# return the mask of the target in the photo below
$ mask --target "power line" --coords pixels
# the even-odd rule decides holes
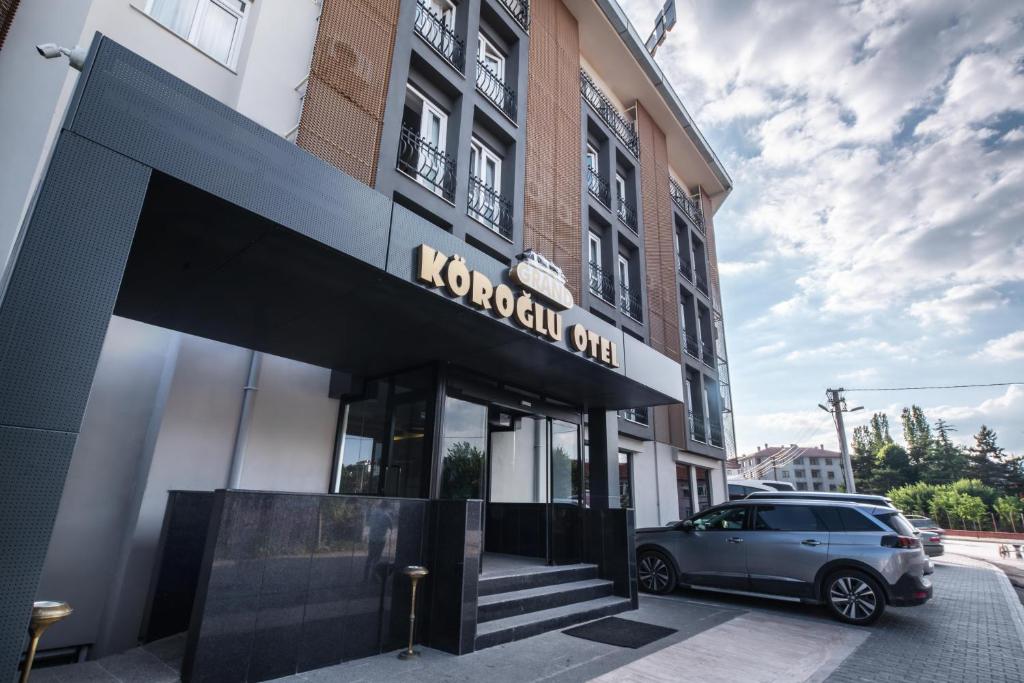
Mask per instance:
[[[893,391],[923,390],[940,389],[951,389],[966,388],[989,387],[1020,385],[1024,385],[1024,382],[999,382],[995,383],[972,384],[950,385],[928,386],[876,388],[844,389],[847,392],[870,392]]]

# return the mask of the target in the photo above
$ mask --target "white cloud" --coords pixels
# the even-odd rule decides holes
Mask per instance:
[[[815,358],[826,358],[835,360],[848,359],[858,356],[870,354],[893,358],[908,358],[907,349],[883,340],[878,340],[865,337],[855,339],[835,342],[819,347],[808,347],[792,351],[785,356],[785,361],[803,361]]]
[[[763,345],[756,348],[751,351],[752,355],[759,356],[769,356],[776,355],[786,347],[786,342],[781,340],[775,342]]]
[[[718,263],[718,268],[720,275],[728,277],[737,276],[750,273],[762,271],[768,266],[767,260],[758,260],[756,261],[723,261]]]
[[[873,367],[867,367],[844,372],[837,375],[836,378],[843,381],[861,383],[875,381],[879,376],[879,371]]]
[[[973,359],[1000,362],[1024,359],[1024,330],[1020,330],[998,338],[989,340],[981,350],[972,356]]]
[[[961,333],[969,331],[964,326],[973,314],[983,311],[989,311],[1006,304],[1008,300],[996,291],[984,285],[962,285],[949,288],[939,297],[915,302],[910,305],[908,310],[923,326],[942,325],[949,326],[943,331],[953,333]]]

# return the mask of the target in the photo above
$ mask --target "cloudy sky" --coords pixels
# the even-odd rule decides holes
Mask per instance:
[[[763,442],[837,445],[829,416],[816,407],[828,386],[863,388],[1024,381],[1024,2],[1004,0],[802,1],[677,0],[678,23],[658,53],[658,60],[734,180],[735,191],[715,218],[739,449],[747,453]],[[900,407],[917,402],[932,420],[942,416],[956,426],[960,438],[968,441],[982,421],[997,430],[1003,446],[1024,453],[1024,386],[964,390],[850,393],[850,404],[866,407],[848,418],[857,425],[875,411],[887,411],[896,424]],[[620,0],[642,36],[649,32],[661,0]]]

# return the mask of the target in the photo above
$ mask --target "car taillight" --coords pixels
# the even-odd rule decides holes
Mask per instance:
[[[927,540],[931,543],[939,543],[943,540],[941,536],[932,536]]]
[[[909,549],[922,547],[919,539],[915,537],[899,535],[887,535],[882,537],[881,541],[881,545],[885,547]]]

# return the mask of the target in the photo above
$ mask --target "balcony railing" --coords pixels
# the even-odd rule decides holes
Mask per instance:
[[[701,344],[702,352],[702,360],[704,364],[712,368],[716,368],[716,359],[713,347],[712,345],[702,342]]]
[[[677,259],[680,274],[687,280],[691,282],[693,281],[693,274],[692,267],[689,260],[689,257],[677,254]]]
[[[415,129],[403,125],[398,149],[397,169],[424,185],[450,202],[454,202],[456,162],[420,136]]]
[[[649,426],[649,417],[648,408],[644,407],[645,408],[634,408],[620,411],[619,413],[620,417],[630,422],[644,426]]]
[[[517,115],[517,103],[515,91],[507,86],[486,64],[478,60],[477,69],[476,88],[502,112],[507,117],[515,123]]]
[[[421,2],[417,2],[414,25],[415,31],[425,41],[446,61],[460,73],[464,73],[465,61],[465,49],[463,40],[453,31],[447,27],[443,20],[434,15],[426,5]]]
[[[503,197],[497,192],[475,176],[471,175],[469,181],[469,188],[467,212],[472,217],[490,227],[511,242],[513,235],[512,208],[509,200]]]
[[[589,286],[591,291],[599,297],[610,304],[614,305],[614,283],[611,274],[606,273],[596,264],[592,262],[589,265]]]
[[[638,234],[638,224],[636,208],[625,199],[619,198],[617,204],[617,215],[620,221],[624,223],[633,233]]]
[[[643,322],[642,305],[642,299],[639,291],[635,291],[625,285],[620,285],[620,310],[635,321],[639,322]]]
[[[712,420],[708,425],[708,435],[709,437],[708,442],[713,446],[721,448],[723,445],[723,430],[721,425]]]
[[[684,331],[684,349],[687,354],[699,360],[701,356],[701,341],[694,336]]]
[[[691,437],[693,440],[703,443],[707,443],[707,440],[704,417],[701,415],[694,415],[693,411],[688,411],[688,424]]]
[[[705,229],[703,213],[699,203],[696,199],[690,197],[685,190],[680,185],[670,178],[670,194],[674,202],[685,215],[692,220],[699,230],[703,233]]]
[[[699,272],[695,272],[694,279],[695,284],[697,289],[707,296],[709,295],[708,283],[705,277]]]
[[[610,194],[608,182],[596,171],[588,166],[586,174],[587,190],[606,207],[610,207]]]
[[[582,97],[622,143],[635,157],[639,158],[640,154],[638,138],[634,124],[623,117],[607,97],[596,85],[586,72],[582,68],[580,72],[581,92]]]
[[[499,0],[499,2],[512,16],[523,29],[528,31],[530,22],[529,11],[529,0]]]

